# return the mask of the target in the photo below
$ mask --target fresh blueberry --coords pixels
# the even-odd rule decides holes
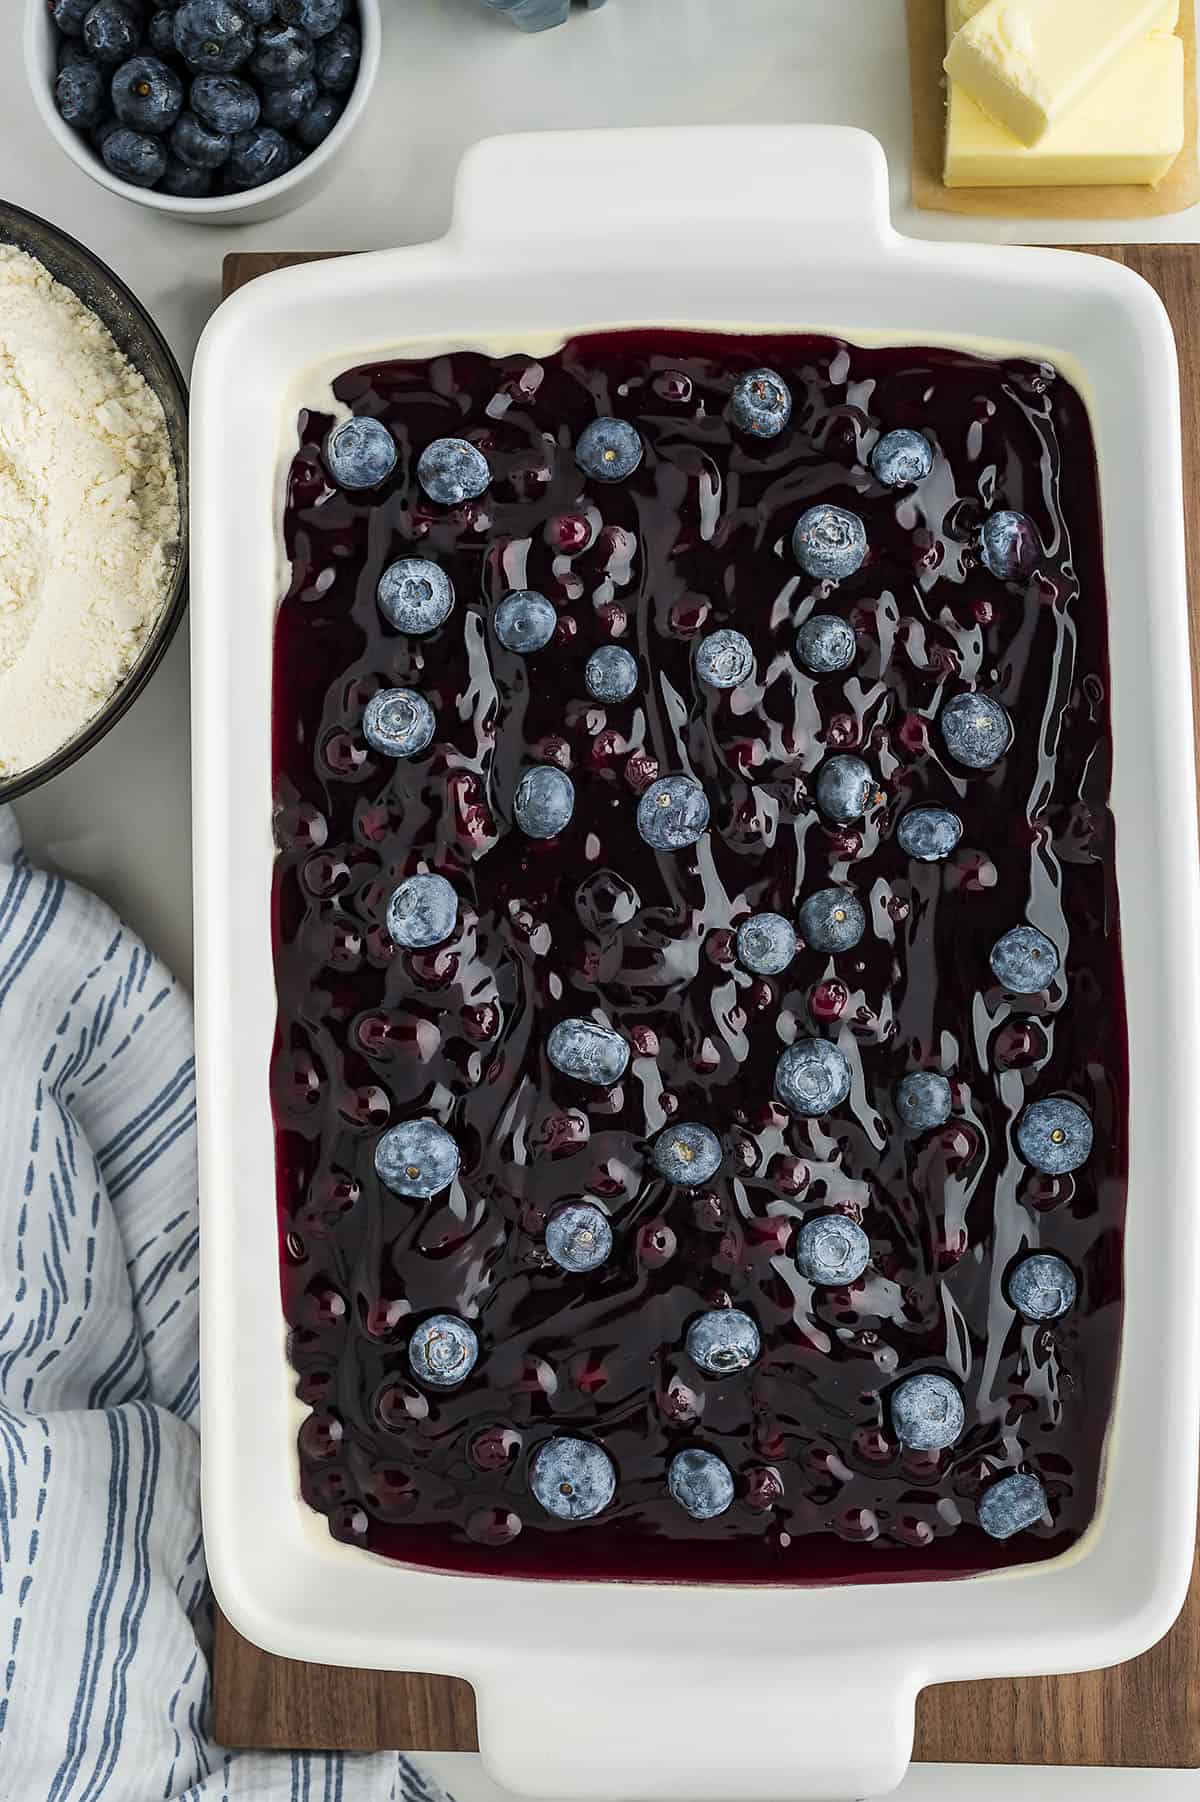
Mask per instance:
[[[876,793],[876,783],[871,771],[863,759],[850,755],[835,755],[823,764],[817,776],[816,797],[822,812],[836,823],[847,824],[862,818],[867,811]]]
[[[1048,937],[1032,926],[1022,925],[1010,930],[997,941],[990,954],[990,966],[998,981],[1006,988],[1015,994],[1033,994],[1044,990],[1057,975],[1060,967],[1060,958],[1056,947]]]
[[[986,568],[1001,581],[1026,580],[1036,565],[1041,548],[1036,528],[1028,516],[1017,511],[1003,510],[990,515],[984,522],[981,535],[981,555]]]
[[[1014,1308],[1030,1321],[1051,1321],[1062,1317],[1070,1311],[1077,1299],[1077,1282],[1073,1271],[1063,1259],[1052,1253],[1034,1253],[1024,1258],[1011,1272],[1007,1286],[1009,1299]]]
[[[393,891],[388,904],[386,920],[388,933],[396,944],[407,949],[425,949],[445,942],[456,930],[458,911],[458,896],[451,883],[439,874],[417,874],[407,878]]]
[[[334,96],[322,95],[297,123],[295,135],[302,146],[308,150],[316,149],[325,141],[340,117],[343,109],[342,102]]]
[[[721,629],[705,637],[698,645],[695,654],[696,674],[703,683],[718,689],[732,689],[748,678],[754,669],[754,653],[749,641],[742,633],[728,629]]]
[[[790,1111],[803,1117],[817,1118],[840,1106],[849,1095],[852,1082],[850,1065],[841,1051],[824,1039],[804,1038],[784,1050],[777,1063],[774,1081],[774,1095]]]
[[[559,1072],[578,1081],[602,1087],[610,1087],[622,1078],[629,1064],[629,1045],[616,1031],[588,1019],[572,1018],[558,1022],[550,1031],[547,1041],[547,1055],[550,1062]]]
[[[82,36],[84,22],[87,14],[95,3],[95,0],[51,0],[50,12],[54,22],[60,31],[72,37]]]
[[[732,393],[729,410],[732,423],[740,430],[752,436],[765,439],[776,437],[786,428],[792,413],[792,397],[782,378],[769,368],[760,368],[743,375],[737,382]]]
[[[360,490],[378,486],[393,472],[397,459],[396,445],[385,425],[373,418],[351,417],[334,428],[325,441],[323,456],[326,467],[334,483],[345,489]]]
[[[325,93],[346,94],[353,86],[361,60],[361,41],[359,33],[352,25],[343,24],[317,42],[315,72],[320,89]]]
[[[684,1123],[668,1127],[656,1140],[652,1149],[651,1160],[657,1173],[667,1181],[685,1187],[694,1187],[706,1183],[715,1175],[723,1160],[721,1141],[710,1128],[696,1123]]]
[[[526,770],[521,779],[515,795],[513,814],[515,823],[527,836],[537,839],[550,839],[568,827],[574,811],[575,797],[574,786],[569,776],[554,765],[539,765]]]
[[[861,939],[866,927],[865,912],[857,897],[843,888],[832,887],[822,890],[805,900],[799,911],[798,918],[801,936],[812,950],[827,953],[841,953],[853,948]]]
[[[170,147],[178,158],[194,167],[209,170],[217,168],[227,163],[235,140],[228,134],[214,131],[202,123],[191,111],[184,111],[170,132]]]
[[[602,417],[593,421],[583,430],[576,444],[576,460],[585,474],[606,482],[618,482],[630,476],[641,463],[643,452],[642,441],[635,427],[623,419]]]
[[[897,822],[896,837],[903,851],[909,856],[923,862],[932,863],[949,857],[961,840],[963,829],[962,821],[950,810],[936,806],[921,806],[908,809]]]
[[[229,162],[229,179],[232,186],[241,190],[260,187],[286,173],[292,165],[292,152],[285,138],[276,130],[268,126],[260,125],[234,136]]]
[[[252,25],[261,26],[270,22],[275,16],[277,11],[276,0],[236,0],[240,10],[245,14]],[[178,0],[167,0],[167,4],[178,4]]]
[[[480,1347],[475,1331],[457,1316],[439,1313],[417,1327],[409,1341],[408,1360],[413,1376],[420,1382],[436,1388],[453,1388],[466,1380],[477,1362]]]
[[[214,180],[212,172],[189,165],[172,154],[168,154],[164,171],[158,185],[159,191],[180,198],[205,198],[211,196]]]
[[[460,438],[447,437],[435,440],[422,452],[417,465],[417,475],[423,489],[435,503],[445,506],[455,506],[482,495],[490,482],[491,474],[486,458],[475,446]]]
[[[120,179],[136,186],[150,188],[161,178],[166,166],[167,154],[160,140],[156,137],[138,133],[126,127],[119,127],[105,138],[101,152],[103,160],[112,173]]]
[[[636,691],[640,682],[637,661],[627,649],[614,645],[605,645],[591,654],[585,668],[585,683],[589,693],[597,700],[608,703],[614,703],[630,698]]]
[[[802,515],[793,532],[792,543],[793,552],[802,569],[812,578],[836,581],[851,577],[863,564],[868,548],[866,530],[862,520],[850,511],[830,505],[819,505],[809,509]]]
[[[259,121],[260,101],[258,93],[248,81],[233,75],[205,75],[196,77],[190,86],[189,103],[192,111],[209,129],[232,136],[251,129]]]
[[[601,1447],[589,1441],[559,1435],[546,1441],[537,1450],[530,1463],[530,1487],[535,1498],[546,1512],[564,1521],[583,1521],[599,1515],[611,1502],[616,1490],[616,1471],[611,1459]]]
[[[429,1199],[450,1185],[458,1174],[461,1156],[454,1140],[435,1120],[423,1117],[402,1123],[384,1133],[376,1144],[374,1162],[377,1175],[391,1192],[413,1199]]]
[[[693,1446],[682,1451],[673,1458],[668,1470],[668,1489],[673,1499],[694,1519],[703,1521],[715,1518],[725,1512],[733,1501],[735,1493],[734,1479],[728,1465],[714,1453]]]
[[[756,974],[769,976],[782,973],[793,961],[797,948],[797,935],[791,923],[782,915],[768,912],[752,916],[738,927],[736,941],[738,959],[745,968]]]
[[[121,122],[136,130],[158,133],[166,131],[181,114],[184,95],[183,84],[175,73],[155,56],[137,56],[122,65],[113,76],[111,91],[113,108]]]
[[[981,1496],[978,1503],[979,1523],[986,1533],[997,1540],[1006,1540],[1040,1522],[1047,1511],[1048,1502],[1044,1488],[1037,1477],[1027,1474],[1017,1474],[1003,1478],[989,1487]]]
[[[454,606],[454,590],[449,578],[441,568],[430,560],[418,558],[401,558],[386,567],[377,586],[377,604],[382,615],[396,630],[418,636],[434,632],[447,620]]]
[[[905,1448],[920,1451],[941,1451],[955,1444],[962,1434],[965,1423],[965,1409],[960,1391],[950,1379],[934,1373],[919,1373],[902,1381],[891,1394],[890,1413],[893,1432]]]
[[[296,26],[307,32],[311,38],[316,39],[326,36],[344,21],[346,10],[346,0],[274,0],[274,9],[279,18],[287,24]]]
[[[1012,743],[1013,731],[1009,715],[1002,705],[984,694],[973,692],[954,696],[941,710],[939,721],[945,743],[952,756],[965,767],[982,770],[991,767],[1003,757]]]
[[[932,470],[934,458],[930,442],[919,432],[906,428],[899,428],[886,433],[879,439],[870,456],[871,467],[878,480],[888,487],[899,488],[913,485],[925,479]]]
[[[709,803],[700,784],[683,774],[659,778],[649,786],[639,801],[636,818],[638,830],[644,841],[656,850],[677,851],[695,844],[708,828],[710,814]]]
[[[254,47],[254,32],[246,13],[228,0],[186,0],[175,14],[175,48],[192,70],[202,73],[231,73],[245,62]]]
[[[1064,1099],[1052,1098],[1033,1103],[1021,1115],[1016,1131],[1017,1144],[1022,1156],[1029,1165],[1052,1177],[1067,1174],[1081,1167],[1090,1156],[1093,1140],[1093,1125],[1087,1113],[1075,1103]]]
[[[55,102],[60,115],[68,124],[82,131],[98,124],[105,110],[106,96],[106,79],[100,67],[90,61],[64,67],[55,80]]]
[[[856,655],[857,643],[854,632],[846,622],[833,615],[819,614],[811,617],[801,626],[797,635],[796,648],[799,659],[812,674],[821,675],[844,670],[852,664]]]
[[[299,82],[312,75],[315,65],[315,47],[307,32],[297,26],[272,22],[260,28],[249,63],[250,73],[264,86],[285,86]]]
[[[562,1269],[573,1274],[587,1273],[602,1266],[612,1254],[613,1236],[610,1222],[597,1206],[589,1203],[573,1203],[559,1208],[551,1217],[546,1227],[545,1244],[548,1255]]]
[[[522,590],[506,596],[496,610],[494,623],[497,638],[504,647],[518,654],[527,655],[539,651],[549,644],[557,627],[558,615],[552,603],[544,596],[534,591]]]
[[[83,19],[83,37],[86,48],[99,63],[114,64],[123,62],[140,46],[142,32],[142,21],[135,7],[124,0],[97,0]]]
[[[918,1071],[905,1076],[896,1086],[895,1101],[898,1113],[907,1127],[914,1132],[922,1132],[942,1126],[950,1117],[952,1109],[952,1090],[946,1077],[938,1072]]]
[[[319,94],[315,79],[310,76],[296,83],[265,87],[263,91],[261,117],[264,124],[284,132],[295,126],[317,101]]]
[[[414,690],[391,688],[380,691],[371,698],[364,712],[363,731],[368,744],[377,752],[395,758],[412,758],[427,748],[436,733],[436,719],[432,708],[424,696]]]
[[[816,1286],[842,1286],[856,1282],[863,1274],[870,1261],[870,1242],[862,1227],[844,1215],[835,1213],[812,1218],[805,1222],[797,1237],[795,1257],[800,1274]]]
[[[162,7],[151,15],[147,28],[147,41],[151,50],[158,56],[175,55],[174,20],[174,12]]]
[[[720,1376],[743,1372],[755,1362],[761,1351],[761,1335],[757,1325],[750,1315],[738,1309],[715,1309],[702,1314],[693,1321],[686,1335],[686,1350],[693,1362],[709,1375]]]

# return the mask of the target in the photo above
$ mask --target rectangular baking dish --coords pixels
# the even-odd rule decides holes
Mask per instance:
[[[1142,279],[1104,259],[1054,251],[924,243],[899,238],[889,224],[885,159],[873,138],[844,128],[793,127],[565,134],[497,139],[474,148],[461,169],[452,229],[442,242],[292,269],[257,281],[219,309],[195,363],[192,444],[197,990],[203,1255],[204,1518],[215,1593],[237,1628],[262,1647],[294,1658],[461,1675],[476,1684],[483,1755],[496,1778],[517,1792],[564,1798],[769,1798],[879,1795],[899,1782],[911,1753],[915,1694],[930,1682],[1095,1668],[1138,1654],[1165,1632],[1181,1606],[1192,1565],[1200,1392],[1200,1225],[1195,1182],[1200,930],[1176,355],[1165,311]],[[407,1569],[337,1544],[298,1498],[293,1397],[279,1297],[268,1067],[275,1013],[271,942],[270,641],[281,579],[279,518],[298,405],[341,370],[391,349],[544,347],[580,330],[657,323],[793,329],[1050,356],[1088,398],[1098,447],[1111,615],[1115,816],[1132,1068],[1124,1346],[1099,1519],[1072,1554],[1050,1563],[963,1581],[791,1589],[520,1582]]]

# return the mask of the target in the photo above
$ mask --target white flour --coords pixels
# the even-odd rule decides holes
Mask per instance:
[[[121,354],[104,324],[30,255],[0,245],[0,776],[31,768],[75,737],[104,704],[135,660],[165,601],[179,529],[178,490],[162,406],[143,378]]]

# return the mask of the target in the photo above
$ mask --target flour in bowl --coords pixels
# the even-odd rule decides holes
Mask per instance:
[[[165,417],[159,399],[119,349],[103,323],[33,257],[0,245],[0,778],[32,768],[76,737],[108,700],[136,660],[164,605],[174,568],[179,536],[179,496]]]

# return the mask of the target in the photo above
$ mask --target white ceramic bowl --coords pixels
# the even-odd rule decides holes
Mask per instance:
[[[913,242],[891,229],[885,161],[875,140],[850,129],[800,127],[563,135],[496,140],[473,149],[460,174],[453,228],[443,242],[270,275],[240,292],[211,321],[195,361],[192,417],[197,995],[201,1164],[204,1514],[210,1570],[222,1607],[252,1641],[295,1658],[465,1675],[476,1685],[483,1756],[501,1783],[520,1793],[562,1798],[765,1799],[878,1795],[897,1784],[911,1753],[915,1695],[926,1683],[1102,1667],[1143,1651],[1171,1625],[1186,1592],[1193,1554],[1200,1387],[1200,1212],[1197,1197],[1197,1072],[1200,1068],[1200,920],[1176,355],[1165,311],[1147,284],[1111,260],[1056,251]],[[518,1581],[407,1569],[337,1543],[298,1498],[295,1403],[280,1311],[269,1065],[276,1012],[271,949],[271,645],[277,598],[284,591],[279,484],[302,398],[321,406],[322,383],[359,360],[467,346],[547,348],[573,331],[652,323],[798,330],[1051,357],[1087,397],[1098,447],[1110,616],[1116,846],[1127,990],[1131,1091],[1125,1315],[1117,1401],[1097,1522],[1066,1557],[968,1580],[793,1589]]]
[[[325,142],[292,169],[274,181],[244,193],[200,199],[184,199],[137,187],[114,176],[90,144],[61,118],[54,103],[53,89],[56,73],[59,36],[44,0],[26,0],[24,44],[27,77],[42,120],[65,153],[92,179],[111,192],[145,207],[191,222],[226,226],[266,220],[298,206],[324,184],[351,138],[365,110],[377,79],[381,50],[381,0],[357,0],[361,20],[362,54],[357,80],[339,120]]]

